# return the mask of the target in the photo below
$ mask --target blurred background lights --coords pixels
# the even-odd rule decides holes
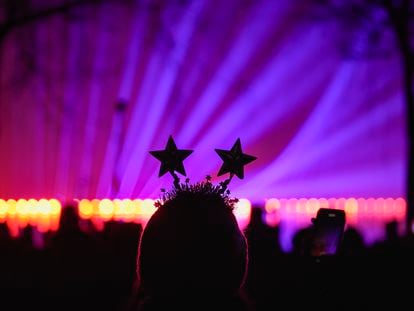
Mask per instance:
[[[239,199],[233,211],[241,229],[245,229],[248,223],[250,218],[251,208],[251,204],[249,200],[245,199]]]
[[[368,244],[382,238],[381,233],[385,224],[391,221],[396,221],[403,227],[406,214],[406,201],[402,198],[359,198],[351,197],[349,198],[270,198],[257,205],[264,210],[264,221],[271,226],[280,226],[280,243],[285,250],[290,250],[292,236],[295,231],[310,224],[311,218],[315,216],[319,208],[331,208],[342,209],[346,212],[347,226],[352,226],[360,230]],[[6,222],[11,235],[16,237],[22,229],[29,225],[35,228],[41,233],[58,230],[62,204],[59,200],[43,198],[39,200],[33,199],[0,199],[0,222]],[[90,200],[86,199],[76,200],[80,221],[91,221],[97,230],[102,230],[106,221],[136,222],[145,226],[151,216],[156,210],[154,199],[112,199],[105,198]],[[248,199],[242,198],[236,205],[233,211],[241,229],[245,229],[250,219],[252,204]]]

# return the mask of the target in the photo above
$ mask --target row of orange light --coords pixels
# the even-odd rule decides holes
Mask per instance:
[[[28,225],[35,227],[41,232],[54,231],[58,229],[60,216],[62,207],[60,202],[55,199],[43,199],[37,200],[33,199],[5,200],[0,199],[0,222],[7,222],[10,231],[13,236],[18,235],[20,229],[24,228]],[[77,200],[79,215],[82,220],[91,220],[98,229],[102,227],[105,221],[115,220],[116,221],[133,222],[145,224],[155,211],[154,200],[150,199],[121,199],[104,199],[100,200],[96,199],[91,200],[84,199]],[[250,216],[251,203],[245,199],[240,199],[234,211],[234,212],[241,226],[244,227],[247,223]]]
[[[265,208],[268,222],[273,224],[278,223],[280,219],[289,218],[308,219],[316,215],[319,208],[331,208],[344,210],[346,214],[347,223],[355,223],[359,221],[379,220],[385,222],[393,220],[401,221],[405,218],[406,212],[406,201],[402,198],[367,198],[369,199],[361,198],[332,198],[328,199],[324,198],[317,199],[313,198],[308,199],[304,198],[298,199],[277,199],[273,198],[266,201]]]
[[[45,199],[38,200],[32,199],[27,200],[23,199],[16,200],[12,199],[7,200],[7,201],[0,199],[0,222],[7,222],[11,235],[17,236],[20,229],[30,225],[37,228],[41,232],[46,232],[50,230],[54,231],[58,229],[61,210],[61,204],[58,200],[54,199],[49,200]]]
[[[105,221],[114,220],[118,220],[128,222],[144,222],[148,220],[151,215],[155,212],[154,200],[148,199],[143,200],[139,199],[126,199],[122,200],[118,199],[113,200],[107,199],[97,200],[99,199],[90,200],[84,199],[79,201],[78,205],[79,209],[79,214],[82,219],[90,219],[99,218]]]
[[[406,214],[406,201],[402,198],[367,198],[349,198],[329,199],[323,198],[279,199],[274,198],[266,200],[265,206],[266,216],[268,224],[278,224],[281,219],[308,219],[314,216],[319,208],[335,208],[345,210],[348,223],[355,223],[360,220],[367,220],[371,219],[383,221],[395,220],[399,221],[403,220]],[[24,228],[29,224],[35,227],[41,232],[58,229],[59,220],[61,211],[61,203],[55,199],[43,199],[37,200],[33,199],[5,200],[0,199],[0,222],[6,221],[13,236],[18,233],[19,228]],[[97,227],[102,226],[104,222],[110,220],[141,223],[145,224],[156,209],[152,199],[114,199],[90,200],[84,199],[78,201],[80,219],[91,219]],[[241,228],[246,226],[250,218],[251,204],[248,199],[240,199],[236,206],[234,212]]]
[[[128,222],[133,222],[145,224],[149,219],[156,209],[154,205],[155,200],[149,199],[140,200],[142,199],[122,199],[124,200],[116,199],[112,200],[108,199],[97,200],[99,199],[90,200],[84,199],[79,201],[79,214],[82,219],[91,219],[99,228],[100,224],[100,221],[107,221],[112,220]],[[241,227],[245,227],[250,217],[251,204],[249,200],[245,199],[240,199],[234,210],[235,215]]]

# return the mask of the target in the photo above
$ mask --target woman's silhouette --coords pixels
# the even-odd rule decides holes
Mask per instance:
[[[228,199],[210,183],[206,182],[174,190],[173,194],[162,204],[150,219],[143,233],[139,249],[138,264],[138,272],[140,293],[138,310],[181,309],[207,310],[215,308],[236,310],[244,308],[239,297],[239,290],[245,278],[247,259],[247,246],[245,237],[239,229]]]

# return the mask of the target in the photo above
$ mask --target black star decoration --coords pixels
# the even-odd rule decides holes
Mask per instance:
[[[170,172],[174,177],[175,171],[185,176],[186,176],[185,167],[184,169],[183,161],[194,151],[190,150],[177,149],[176,145],[171,135],[168,140],[167,144],[164,150],[150,151],[150,154],[160,161],[161,165],[159,173],[159,178],[168,172]]]
[[[244,178],[244,166],[253,161],[257,159],[257,157],[249,155],[243,153],[241,145],[240,138],[239,137],[230,150],[226,150],[216,149],[215,150],[223,161],[224,162],[221,167],[218,173],[218,176],[228,173],[233,174],[242,179]]]

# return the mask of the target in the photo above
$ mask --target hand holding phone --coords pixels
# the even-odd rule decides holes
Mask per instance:
[[[345,213],[343,210],[320,208],[318,211],[316,218],[313,219],[314,229],[314,235],[311,252],[313,256],[334,255],[338,253],[339,247],[342,240],[344,230],[345,226]]]

